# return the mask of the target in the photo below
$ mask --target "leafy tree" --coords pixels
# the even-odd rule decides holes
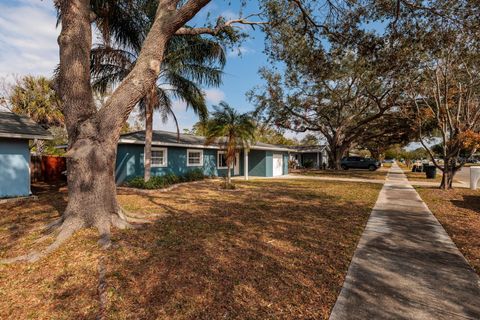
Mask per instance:
[[[372,122],[369,130],[369,134],[362,136],[358,144],[360,146],[369,150],[373,158],[377,159],[381,159],[383,154],[387,158],[392,158],[391,155],[387,155],[386,151],[393,149],[397,150],[402,146],[404,146],[418,137],[418,131],[412,118],[412,112],[409,111],[409,108],[403,107],[392,111],[389,111],[380,118]]]
[[[299,132],[316,132],[324,137],[328,145],[330,163],[335,169],[340,169],[340,160],[348,150],[384,135],[396,135],[386,126],[378,126],[387,115],[397,112],[405,98],[403,89],[408,82],[408,73],[415,65],[410,56],[411,48],[403,42],[392,41],[391,37],[380,32],[373,32],[366,27],[371,21],[379,20],[380,12],[387,9],[386,1],[330,1],[324,2],[308,1],[302,2],[303,10],[287,5],[287,1],[278,0],[262,1],[265,6],[267,14],[272,23],[266,27],[267,37],[267,49],[272,67],[263,69],[259,72],[266,83],[265,87],[256,88],[249,93],[250,98],[257,106],[257,112],[263,117],[263,121],[272,122],[278,126]],[[368,5],[370,10],[361,10]],[[275,69],[280,65],[282,70]]]
[[[225,63],[225,53],[220,43],[205,38],[199,35],[191,36],[175,36],[168,42],[164,57],[163,66],[156,83],[141,100],[139,106],[145,122],[145,141],[144,180],[148,181],[151,174],[151,150],[153,130],[153,110],[159,110],[162,121],[166,122],[170,117],[174,119],[178,131],[178,123],[172,108],[172,99],[175,98],[185,102],[192,110],[202,118],[206,118],[208,111],[200,85],[217,86],[221,83],[221,70]],[[93,87],[102,93],[125,78],[134,67],[141,49],[140,45],[144,40],[154,21],[157,2],[148,1],[141,8],[148,19],[145,23],[134,24],[129,30],[121,30],[117,32],[127,32],[120,46],[112,47],[110,43],[110,27],[105,25],[103,44],[92,49],[92,65]],[[105,11],[104,20],[118,14],[116,10],[109,9]]]
[[[317,136],[313,134],[307,134],[300,142],[301,145],[310,146],[314,146],[319,144],[319,140]]]
[[[298,132],[319,132],[324,136],[329,147],[329,156],[331,165],[336,169],[340,169],[340,161],[349,149],[361,142],[383,133],[373,124],[379,119],[394,108],[400,95],[397,74],[391,69],[386,72],[381,71],[378,64],[372,64],[357,54],[349,52],[335,52],[320,54],[324,62],[306,60],[301,62],[298,68],[294,67],[287,69],[285,77],[267,70],[262,70],[262,75],[268,85],[250,94],[251,99],[258,105],[257,112],[264,115],[265,121],[273,121],[276,125]],[[316,68],[321,64],[320,69],[311,70],[308,66]],[[310,52],[312,56],[311,48],[305,48],[306,52]]]
[[[52,81],[44,77],[25,76],[16,83],[11,90],[9,98],[11,112],[29,117],[34,121],[46,129],[53,126],[63,126],[64,118],[61,111],[61,103],[53,87]]]
[[[231,180],[231,168],[234,163],[237,151],[243,149],[248,149],[255,138],[256,125],[250,114],[241,114],[231,107],[225,102],[222,101],[218,106],[214,106],[214,111],[210,120],[208,120],[207,127],[206,143],[210,144],[215,141],[222,143],[226,153],[227,175],[226,188],[232,187]]]
[[[61,109],[61,102],[53,88],[52,81],[44,77],[25,76],[16,83],[10,90],[8,99],[10,110],[14,113],[27,116],[46,129],[63,126],[64,118]],[[45,153],[45,142],[41,140],[35,141],[36,151],[40,154]],[[48,149],[52,152],[52,147]]]
[[[256,141],[269,144],[290,146],[297,145],[299,142],[295,139],[291,139],[284,136],[282,132],[270,126],[266,125],[261,125],[257,130],[256,135]]]
[[[480,130],[480,89],[478,85],[480,78],[480,38],[477,33],[472,33],[437,16],[432,16],[419,26],[418,35],[424,39],[422,58],[421,62],[409,89],[410,102],[416,111],[416,119],[420,132],[419,137],[420,141],[429,154],[436,167],[443,172],[440,188],[445,189],[451,189],[456,172],[463,166],[464,162],[460,156],[464,155],[468,159],[476,150],[475,138]],[[433,137],[432,132],[439,135],[441,148],[431,149],[425,141]],[[432,125],[436,129],[431,132],[426,132],[422,129],[427,125]],[[440,156],[443,160],[443,164],[437,162],[435,158],[435,151],[440,152]],[[433,42],[427,40],[439,39],[443,45],[439,47]]]
[[[184,131],[186,134],[190,134],[200,136],[206,136],[207,134],[207,122],[205,121],[199,121],[192,126],[192,129],[184,129]]]

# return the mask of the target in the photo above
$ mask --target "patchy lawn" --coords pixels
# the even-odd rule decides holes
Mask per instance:
[[[443,226],[452,239],[474,269],[480,274],[480,192],[468,189],[457,189],[445,191],[434,188],[416,188],[422,198]]]
[[[323,170],[306,169],[298,170],[293,170],[292,173],[297,174],[310,176],[329,177],[352,178],[368,179],[377,180],[384,180],[388,172],[388,168],[380,168],[375,171],[371,171],[363,169],[335,170],[329,170],[331,169]]]
[[[400,167],[404,172],[404,173],[410,181],[419,181],[434,182],[438,182],[440,183],[442,179],[442,171],[438,169],[436,171],[436,178],[434,179],[427,179],[426,177],[426,173],[424,172],[412,172],[412,168],[407,167],[406,165],[400,162],[397,162]]]
[[[355,248],[382,185],[304,180],[256,180],[238,183],[239,190],[226,192],[218,190],[218,182],[209,181],[183,186],[169,192],[159,192],[146,196],[121,193],[118,198],[127,210],[158,220],[139,230],[114,231],[114,247],[105,253],[96,246],[97,236],[92,229],[80,232],[57,251],[37,263],[0,266],[0,319],[94,319],[98,313],[98,267],[100,259],[105,263],[108,304],[107,315],[112,319],[326,319],[335,302]],[[0,257],[11,257],[46,244],[35,243],[42,226],[60,215],[66,204],[66,191],[42,189],[38,201],[4,204],[0,209]]]
[[[440,183],[442,179],[442,173],[441,171],[437,169],[437,173],[435,179],[427,179],[426,177],[426,173],[424,172],[412,172],[410,168],[410,170],[406,169],[405,171],[404,169],[404,173],[410,181],[419,181],[434,182],[438,182]]]

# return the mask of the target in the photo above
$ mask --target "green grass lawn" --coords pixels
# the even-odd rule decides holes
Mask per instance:
[[[98,312],[98,266],[101,256],[106,268],[107,312],[109,319],[327,319],[339,293],[354,250],[382,185],[364,183],[300,180],[257,180],[238,183],[238,190],[225,192],[219,189],[219,182],[207,181],[198,184],[181,186],[169,192],[160,192],[142,196],[120,191],[119,199],[123,207],[151,220],[152,224],[140,229],[121,231],[115,230],[113,236],[114,246],[108,251],[101,251],[97,245],[98,235],[92,230],[81,231],[54,253],[36,263],[0,266],[0,319],[94,319]],[[42,190],[37,201],[3,205],[0,209],[0,257],[11,257],[45,245],[36,243],[42,226],[58,217],[66,205],[66,189]]]

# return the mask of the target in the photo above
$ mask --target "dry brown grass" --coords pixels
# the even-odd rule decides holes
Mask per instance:
[[[0,319],[94,319],[98,311],[97,284],[97,268],[99,257],[105,256],[108,300],[107,312],[110,319],[316,319],[327,318],[339,292],[356,245],[382,185],[302,180],[281,181],[269,180],[257,180],[248,182],[239,182],[237,191],[219,191],[217,182],[210,181],[192,186],[183,186],[169,192],[143,196],[121,193],[119,198],[125,209],[159,219],[141,230],[114,231],[114,248],[104,253],[96,246],[97,234],[89,229],[79,233],[54,253],[37,263],[0,266]],[[59,216],[66,204],[65,191],[44,190],[37,201],[3,205],[0,209],[0,257],[9,257],[24,253],[41,245],[33,243],[38,237],[41,226]]]
[[[445,191],[434,188],[417,188],[421,196],[431,210],[443,226],[452,239],[474,269],[480,274],[480,192],[467,189],[457,189]]]
[[[408,180],[413,181],[417,181],[436,182],[441,182],[442,178],[442,174],[440,170],[437,169],[437,173],[435,179],[427,179],[426,177],[426,173],[424,172],[413,172],[410,170],[404,170],[404,174],[407,176]]]
[[[371,171],[363,169],[335,170],[329,170],[331,169],[323,170],[296,170],[292,171],[293,174],[297,174],[311,176],[328,177],[351,178],[363,179],[376,180],[384,180],[388,172],[388,168],[380,168],[375,171]]]
[[[412,168],[407,167],[406,165],[400,162],[397,162],[400,167],[404,172],[404,173],[410,181],[418,181],[437,182],[441,182],[442,178],[442,174],[441,170],[437,169],[436,174],[436,178],[434,179],[427,179],[426,177],[426,173],[424,172],[412,172]]]

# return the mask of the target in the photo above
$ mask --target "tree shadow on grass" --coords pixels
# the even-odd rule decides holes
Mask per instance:
[[[67,205],[67,194],[64,184],[53,184],[37,183],[32,185],[32,193],[39,198],[36,200],[30,199],[2,204],[0,211],[0,228],[9,232],[0,237],[0,247],[6,251],[17,245],[20,240],[29,235],[35,232],[39,232],[49,223],[55,219],[60,217]]]
[[[452,204],[459,208],[470,210],[475,212],[480,215],[480,196],[474,195],[464,195],[462,196],[463,200],[458,200],[456,199],[451,201]]]
[[[345,200],[333,194],[315,190],[301,183],[291,184],[257,182],[241,184],[238,192],[228,193],[198,189],[199,203],[193,204],[190,195],[179,190],[175,195],[175,203],[167,202],[164,195],[149,196],[147,201],[170,213],[155,224],[140,231],[127,231],[116,235],[118,246],[111,255],[108,276],[110,285],[113,289],[110,311],[114,317],[145,319],[238,319],[259,318],[263,319],[326,318],[335,301],[357,241],[363,229],[374,201],[370,200],[369,204]]]

